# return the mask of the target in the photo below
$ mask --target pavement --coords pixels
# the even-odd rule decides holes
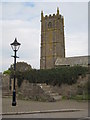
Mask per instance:
[[[13,117],[17,118],[15,117],[22,118],[20,117],[25,118],[49,118],[49,117],[56,118],[60,118],[60,117],[65,118],[69,117],[72,118],[79,117],[77,118],[82,118],[87,117],[88,119],[88,102],[86,101],[82,101],[78,102],[73,100],[66,100],[55,102],[43,102],[33,101],[17,100],[17,106],[12,106],[12,98],[3,98],[2,101],[2,116],[7,118]]]
[[[59,109],[57,110],[47,110],[35,111],[31,111],[25,112],[27,111],[21,112],[12,112],[0,113],[0,115],[16,115],[29,114],[35,114],[48,113],[55,113],[60,112],[58,113],[63,112],[74,112],[83,111],[83,109]]]

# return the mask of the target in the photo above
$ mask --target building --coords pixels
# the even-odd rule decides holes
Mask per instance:
[[[41,52],[40,65],[40,69],[49,69],[54,67],[55,66],[55,62],[58,57],[63,58],[65,57],[65,50],[64,35],[64,20],[63,16],[59,14],[59,8],[57,8],[57,14],[55,15],[56,14],[51,15],[51,13],[48,17],[47,14],[45,17],[43,14],[43,10],[41,13]]]
[[[81,66],[86,67],[90,66],[90,56],[77,56],[75,57],[71,57],[61,58],[57,58],[56,62],[55,63],[56,68],[58,66],[77,66],[77,65]]]
[[[65,57],[65,46],[64,29],[64,19],[62,15],[60,14],[59,13],[59,8],[57,8],[57,14],[55,15],[56,14],[51,15],[51,13],[48,17],[47,14],[45,17],[43,14],[43,10],[41,13],[41,52],[40,65],[40,69],[48,69],[60,66],[76,66],[74,65],[86,66],[87,68],[88,64],[90,67],[90,56],[83,56],[69,57]]]

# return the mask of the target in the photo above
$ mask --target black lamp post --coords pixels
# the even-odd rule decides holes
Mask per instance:
[[[16,93],[15,86],[16,72],[16,58],[18,58],[16,55],[16,53],[18,50],[21,44],[18,42],[17,41],[16,37],[14,41],[14,42],[10,44],[14,52],[14,56],[11,57],[14,57],[14,76],[13,89],[13,95],[12,106],[16,106]]]

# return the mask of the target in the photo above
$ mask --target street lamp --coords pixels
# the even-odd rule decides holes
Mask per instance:
[[[16,72],[16,58],[20,58],[16,56],[16,52],[17,52],[21,44],[18,42],[17,41],[16,37],[14,41],[14,42],[10,44],[14,52],[14,56],[11,57],[14,57],[14,76],[13,89],[13,95],[12,106],[16,106],[16,93],[15,86]]]

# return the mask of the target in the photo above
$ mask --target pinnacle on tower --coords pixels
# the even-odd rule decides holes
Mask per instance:
[[[59,7],[57,7],[57,15],[59,15]]]
[[[41,11],[41,20],[43,17],[43,11]]]

